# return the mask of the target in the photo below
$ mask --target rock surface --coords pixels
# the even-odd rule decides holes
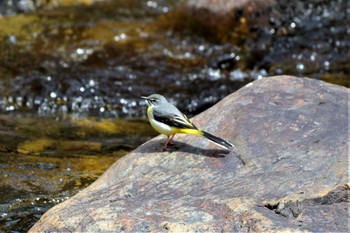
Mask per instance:
[[[135,231],[170,232],[197,231],[203,232],[294,231],[319,231],[348,232],[349,205],[348,133],[348,89],[316,80],[286,76],[280,76],[261,79],[249,84],[226,98],[213,107],[193,118],[194,123],[204,129],[228,140],[235,144],[233,151],[225,151],[203,138],[186,135],[176,135],[175,143],[170,152],[159,152],[160,144],[164,140],[164,136],[160,136],[144,144],[115,163],[93,184],[70,199],[58,205],[46,212],[30,232],[69,232]],[[244,160],[245,166],[238,158]]]

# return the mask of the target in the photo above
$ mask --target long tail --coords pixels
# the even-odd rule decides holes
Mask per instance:
[[[234,147],[234,145],[218,137],[204,131],[200,131],[204,134],[201,136],[203,136],[217,144],[226,148],[229,149],[233,147]]]

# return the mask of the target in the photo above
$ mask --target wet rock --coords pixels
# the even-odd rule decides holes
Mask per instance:
[[[241,44],[248,38],[252,37],[251,33],[254,29],[250,28],[255,24],[261,25],[268,24],[269,19],[265,16],[261,17],[267,11],[277,3],[273,0],[261,1],[241,0],[237,1],[223,0],[224,1],[210,0],[199,1],[193,0],[188,0],[185,5],[176,12],[180,15],[179,18],[185,17],[187,20],[183,26],[190,29],[190,30],[209,37],[214,40],[225,41],[229,41],[235,43],[236,45]],[[256,20],[256,15],[259,15],[259,21]],[[177,23],[181,24],[181,20]]]
[[[205,9],[213,13],[217,13],[218,14],[223,15],[227,13],[232,13],[232,11],[249,6],[251,7],[254,6],[254,7],[261,6],[269,6],[275,3],[275,1],[274,0],[262,1],[240,0],[236,1],[226,0],[204,0],[200,1],[192,0],[188,0],[187,2],[187,6],[194,9]]]
[[[75,196],[49,210],[29,232],[74,231],[88,231],[92,232],[105,231],[150,231],[154,232],[167,231],[223,231],[227,232],[250,231],[348,231],[349,177],[347,165],[348,157],[347,147],[348,117],[347,109],[349,90],[343,87],[305,78],[297,78],[289,76],[280,76],[259,80],[249,84],[193,119],[194,123],[206,130],[235,143],[233,151],[223,150],[203,138],[187,135],[179,135],[175,137],[176,144],[167,152],[159,152],[160,144],[166,138],[160,136],[149,141],[118,161],[111,167],[93,184]],[[239,157],[244,160],[245,165],[240,161]]]

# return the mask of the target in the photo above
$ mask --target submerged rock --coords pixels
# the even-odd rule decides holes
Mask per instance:
[[[349,177],[347,164],[348,158],[347,144],[348,126],[347,97],[350,93],[346,88],[306,78],[298,78],[287,76],[279,76],[259,80],[249,84],[193,119],[194,123],[206,130],[235,143],[234,151],[225,151],[203,138],[187,135],[175,136],[175,144],[170,152],[159,152],[160,145],[165,139],[163,135],[149,141],[118,161],[111,167],[93,184],[75,196],[49,210],[29,232],[74,231],[87,232],[110,231],[119,232],[128,231],[216,231],[234,232],[243,231],[331,231],[344,232],[348,231]]]

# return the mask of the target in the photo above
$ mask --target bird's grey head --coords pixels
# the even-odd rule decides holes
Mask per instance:
[[[147,97],[140,97],[146,100],[149,107],[150,106],[157,106],[163,103],[167,103],[168,102],[164,96],[157,94],[153,94]]]

